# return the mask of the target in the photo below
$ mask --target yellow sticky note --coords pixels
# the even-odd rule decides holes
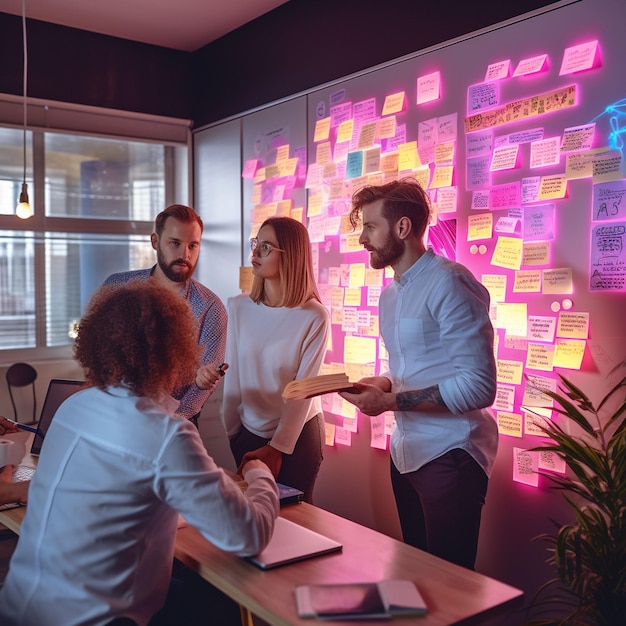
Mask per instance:
[[[286,144],[277,148],[276,153],[276,163],[278,163],[289,158],[290,145]]]
[[[556,339],[555,344],[555,349],[553,365],[557,367],[580,370],[586,343],[586,340],[567,339]]]
[[[270,180],[274,178],[277,178],[280,174],[280,169],[278,165],[274,164],[271,164],[265,167],[265,179],[269,181]]]
[[[316,162],[319,164],[324,164],[329,163],[332,159],[332,150],[330,142],[325,141],[318,144],[316,148]]]
[[[260,184],[254,184],[251,199],[251,203],[252,205],[256,205],[260,204],[262,196],[262,185]]]
[[[361,291],[360,287],[346,287],[344,293],[343,307],[353,306],[354,307],[359,307],[361,304]]]
[[[489,239],[492,237],[493,227],[493,215],[490,213],[483,213],[476,215],[470,215],[468,218],[468,241],[471,241],[483,239]]]
[[[492,265],[516,270],[520,270],[522,256],[523,242],[521,239],[504,236],[500,236],[497,240],[493,255],[491,261]]]
[[[383,271],[379,269],[368,268],[367,267],[365,271],[365,275],[364,284],[367,286],[382,286],[383,280]]]
[[[367,122],[362,125],[359,136],[358,145],[358,149],[368,148],[374,144],[376,129],[376,122]]]
[[[417,141],[413,141],[398,145],[398,170],[400,171],[414,169],[421,165],[418,158],[417,149]]]
[[[522,255],[522,266],[529,266],[548,265],[550,257],[549,258],[550,246],[549,242],[527,242],[523,244]]]
[[[350,270],[349,287],[360,287],[364,286],[365,282],[365,276],[366,268],[364,263],[354,263],[350,265]]]
[[[497,304],[497,318],[495,325],[499,328],[505,328],[506,334],[519,337],[525,337],[527,334],[527,303],[507,303],[501,302]]]
[[[326,140],[329,138],[331,120],[330,116],[319,120],[316,122],[314,134],[314,142]]]
[[[506,294],[507,276],[500,274],[485,274],[481,276],[481,281],[490,294],[490,298],[492,302],[503,302],[506,298]]]
[[[527,368],[545,371],[552,371],[553,367],[554,353],[554,345],[545,343],[533,343],[529,342],[526,363]]]
[[[382,116],[390,115],[392,114],[401,112],[403,110],[405,99],[405,91],[393,94],[387,95],[385,99],[382,112]]]
[[[330,446],[334,446],[335,436],[335,425],[325,421],[325,445]]]
[[[298,162],[298,158],[287,159],[281,160],[278,164],[280,170],[279,175],[281,177],[293,176],[295,175]]]
[[[384,172],[388,172],[397,173],[398,169],[398,159],[399,155],[397,151],[381,154],[380,161],[380,169]]]
[[[350,233],[340,236],[340,253],[346,253],[362,251],[363,249],[362,245],[359,243],[360,233]]]
[[[423,189],[428,189],[430,185],[430,169],[428,165],[424,165],[417,168],[413,169],[413,175]]]
[[[572,268],[554,268],[552,269],[547,269],[542,271],[542,294],[571,294],[573,289],[572,276]]]
[[[323,198],[321,193],[310,195],[308,201],[308,211],[307,213],[308,217],[322,214],[322,208]]]
[[[515,277],[513,289],[513,293],[540,293],[541,289],[541,270],[519,270],[515,272]]]
[[[250,266],[241,266],[239,269],[239,289],[243,292],[249,292],[251,289],[253,280],[252,269]]]
[[[455,145],[454,140],[449,142],[441,143],[435,145],[435,164],[448,164],[454,161]]]
[[[525,435],[547,437],[547,434],[538,426],[545,424],[545,419],[541,416],[524,410],[524,429]],[[534,413],[552,413],[552,411],[538,408],[533,408]],[[549,420],[549,415],[545,417]]]
[[[447,187],[452,185],[454,167],[450,165],[444,166],[435,166],[432,180],[430,184],[430,188],[436,189],[442,187]]]
[[[337,132],[337,137],[336,142],[339,143],[349,141],[352,139],[354,128],[354,119],[349,119],[340,123]]]
[[[584,339],[588,338],[589,322],[589,312],[577,312],[561,311],[559,314],[556,334],[558,337],[574,339]]]
[[[344,361],[347,363],[373,363],[376,359],[376,339],[367,337],[347,336],[344,339]]]
[[[559,175],[545,176],[541,178],[539,190],[537,197],[538,200],[564,198],[567,190],[567,178],[565,174],[561,174]]]
[[[293,200],[291,199],[288,199],[277,202],[277,206],[276,215],[281,216],[290,217],[292,208]]]
[[[510,412],[498,411],[497,414],[497,418],[498,430],[500,434],[522,438],[522,416],[519,414]]]
[[[303,223],[304,208],[302,207],[296,207],[298,208],[293,208],[291,212],[291,218],[301,223]]]
[[[257,183],[261,183],[265,181],[266,179],[266,169],[265,167],[261,167],[257,169],[257,170],[254,177],[254,182]]]
[[[519,361],[497,359],[497,382],[521,385],[522,373],[524,364]]]
[[[387,138],[391,138],[395,136],[396,130],[396,117],[397,116],[393,115],[380,120],[378,120],[377,126],[377,134],[380,139]]]

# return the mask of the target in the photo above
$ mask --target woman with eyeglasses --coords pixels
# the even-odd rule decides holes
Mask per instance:
[[[243,294],[229,300],[226,358],[229,367],[224,379],[223,419],[233,455],[239,467],[251,459],[260,459],[270,467],[277,481],[302,490],[306,501],[311,501],[314,483],[321,463],[324,440],[324,424],[320,398],[284,401],[281,395],[286,384],[293,380],[318,375],[326,351],[329,329],[329,314],[321,303],[313,273],[312,258],[308,231],[299,221],[285,217],[271,217],[263,222],[256,237],[251,239],[253,284],[250,294]]]

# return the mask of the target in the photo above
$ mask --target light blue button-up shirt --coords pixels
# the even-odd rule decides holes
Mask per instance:
[[[414,265],[383,291],[380,301],[380,316],[381,332],[389,357],[390,376],[394,392],[418,390],[437,385],[444,401],[451,413],[431,413],[420,411],[395,411],[396,424],[390,444],[392,458],[400,473],[415,471],[430,461],[455,448],[465,449],[489,475],[495,459],[498,437],[497,427],[489,407],[493,402],[496,390],[496,368],[494,354],[494,332],[489,316],[489,293],[464,266],[439,256],[428,249]]]

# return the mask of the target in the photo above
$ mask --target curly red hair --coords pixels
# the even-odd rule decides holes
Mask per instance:
[[[170,291],[151,282],[132,281],[126,285],[101,287],[93,296],[85,316],[81,319],[74,348],[75,357],[84,369],[87,382],[102,389],[121,384],[128,386],[136,395],[159,399],[181,386],[194,382],[196,370],[200,363],[197,323],[187,302]]]

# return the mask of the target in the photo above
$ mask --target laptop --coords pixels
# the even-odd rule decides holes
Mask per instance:
[[[265,570],[315,557],[342,551],[342,544],[336,541],[284,518],[278,517],[275,521],[274,531],[271,540],[264,550],[255,556],[247,557],[249,561],[261,569]]]
[[[74,393],[85,386],[84,381],[61,379],[52,379],[49,384],[48,388],[41,411],[40,418],[37,427],[37,432],[34,437],[31,447],[30,454],[34,456],[39,456],[45,436],[49,428],[53,418],[60,405],[69,397]],[[12,475],[12,482],[30,481],[36,469],[37,468],[30,465],[21,464],[15,466]],[[20,503],[7,503],[0,506],[0,511],[18,507]]]
[[[52,379],[49,384],[41,411],[40,418],[37,426],[38,430],[33,439],[30,454],[37,456],[40,454],[44,439],[56,412],[61,404],[74,393],[85,386],[84,381],[61,379]]]

